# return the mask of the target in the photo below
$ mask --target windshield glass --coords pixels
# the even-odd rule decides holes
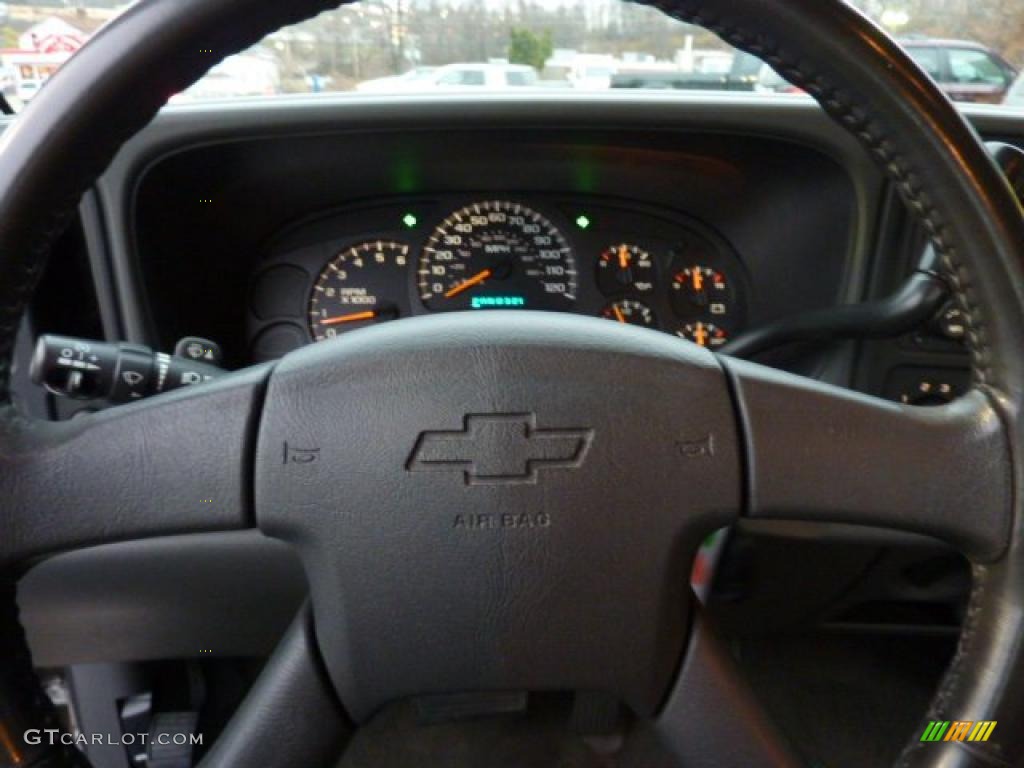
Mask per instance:
[[[314,93],[401,94],[450,92],[504,93],[534,89],[571,89],[595,92],[631,89],[737,92],[798,98],[804,95],[760,60],[730,48],[710,32],[672,20],[653,8],[614,0],[363,0],[270,35],[253,48],[218,65],[196,85],[172,97],[172,102]],[[1005,3],[1000,0],[857,0],[856,4],[897,37],[911,55],[955,101],[1024,106],[1024,88],[1017,71],[1024,62],[1024,3]],[[127,7],[115,0],[30,0],[17,4],[0,3],[4,47],[0,53],[0,89],[15,109],[31,99],[52,75],[101,26]]]

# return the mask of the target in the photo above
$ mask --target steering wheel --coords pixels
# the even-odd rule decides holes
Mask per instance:
[[[1024,397],[1024,231],[1020,207],[976,136],[936,87],[885,34],[840,0],[656,0],[665,13],[706,27],[771,64],[859,138],[927,228],[967,317],[974,388],[953,404],[927,410],[899,405],[725,357],[648,331],[581,317],[503,312],[410,319],[367,329],[205,385],[63,423],[34,422],[10,406],[9,383],[16,332],[54,239],[121,144],[152,118],[167,96],[188,86],[219,60],[258,41],[267,33],[336,5],[332,0],[145,0],[105,27],[44,88],[0,140],[0,398],[0,559],[8,575],[0,604],[0,754],[18,766],[86,765],[74,748],[25,744],[23,730],[56,726],[33,670],[13,599],[17,568],[49,553],[118,540],[255,527],[295,546],[311,586],[311,611],[298,618],[204,766],[310,766],[331,761],[350,721],[361,724],[388,701],[453,692],[592,689],[626,701],[683,765],[779,765],[796,763],[689,597],[686,566],[704,535],[741,517],[843,522],[923,532],[947,541],[972,559],[973,585],[959,646],[925,719],[999,722],[989,741],[922,742],[916,732],[899,761],[902,766],[1011,765],[1024,758],[1024,607],[1021,404]],[[607,393],[620,391],[622,406],[610,408]]]

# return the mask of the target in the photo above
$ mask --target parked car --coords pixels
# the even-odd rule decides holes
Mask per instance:
[[[42,84],[40,80],[21,80],[15,87],[14,97],[24,104],[35,96]]]
[[[733,58],[731,65],[726,72],[712,71],[691,71],[642,68],[622,69],[612,77],[611,88],[694,90],[754,91],[759,79],[763,63],[759,58],[739,51]]]
[[[413,91],[417,89],[423,84],[430,81],[437,69],[436,67],[416,67],[400,75],[379,78],[362,82],[356,86],[356,90],[362,92],[391,92],[408,90]]]
[[[225,60],[213,68],[200,80],[186,91],[173,97],[172,102],[177,103],[190,101],[252,96],[268,96],[280,92],[280,77],[276,63],[271,59],[253,55],[236,55]]]
[[[524,65],[481,63],[456,63],[436,68],[419,76],[403,76],[367,81],[358,85],[355,89],[362,92],[410,92],[432,90],[446,90],[466,88],[478,88],[490,90],[512,87],[537,86],[539,78],[535,68]]]
[[[798,95],[807,94],[804,90],[794,85],[787,80],[768,64],[764,64],[759,71],[757,79],[754,86],[754,90],[759,93]]]
[[[899,42],[911,56],[938,84],[955,101],[986,103],[1001,103],[1018,74],[1016,69],[992,49],[978,43],[969,41],[922,38],[906,38]]]
[[[0,66],[0,91],[5,96],[11,96],[15,94],[17,80],[13,68],[4,66]]]
[[[1024,108],[1024,73],[1021,73],[1008,90],[1003,103],[1008,106]]]
[[[577,57],[567,74],[567,79],[571,87],[580,90],[605,90],[611,87],[617,68],[614,57],[598,55],[590,56],[582,55]]]

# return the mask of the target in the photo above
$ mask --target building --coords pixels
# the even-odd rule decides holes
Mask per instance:
[[[50,17],[28,29],[18,38],[19,48],[0,49],[0,65],[3,71],[2,79],[5,90],[19,100],[25,102],[32,98],[50,76],[84,44],[87,38],[85,33],[61,19]]]

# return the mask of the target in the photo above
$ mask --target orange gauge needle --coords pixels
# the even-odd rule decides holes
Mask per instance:
[[[620,323],[626,323],[626,320],[621,310],[618,305],[613,305],[612,308],[617,321]]]
[[[469,289],[470,288],[483,282],[493,275],[491,269],[485,269],[472,277],[467,279],[448,290],[444,295],[444,298],[449,299]]]
[[[694,290],[699,292],[703,289],[704,283],[704,276],[699,268],[695,268],[693,271],[693,286]]]
[[[619,258],[620,268],[624,270],[628,269],[629,265],[629,258],[630,254],[626,245],[621,245],[618,254]]]
[[[699,346],[703,347],[707,346],[708,336],[708,332],[702,323],[698,323],[694,333],[694,340]]]
[[[374,319],[377,315],[377,312],[371,310],[347,314],[320,321],[322,325],[329,326]]]

